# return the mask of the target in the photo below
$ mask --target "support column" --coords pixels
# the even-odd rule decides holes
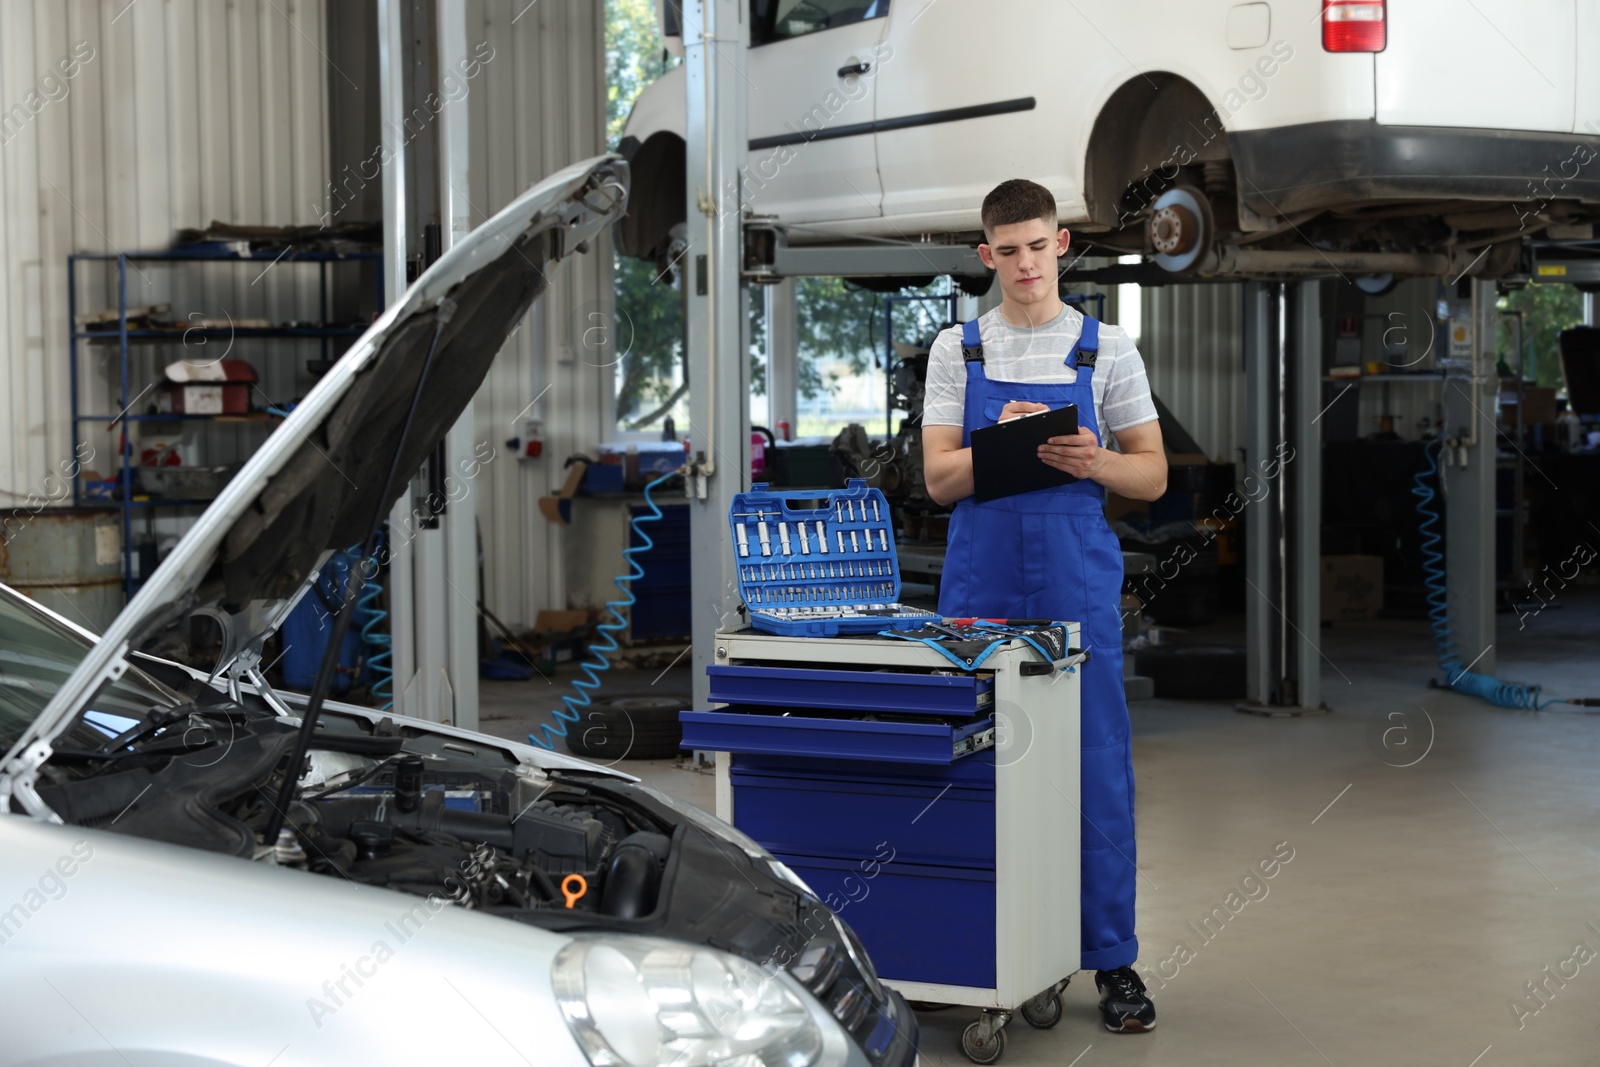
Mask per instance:
[[[407,288],[406,263],[409,240],[406,137],[403,122],[405,111],[405,37],[402,12],[405,0],[378,0],[378,56],[380,91],[380,129],[385,151],[381,162],[383,213],[383,259],[384,297],[388,306],[397,303]],[[415,648],[401,621],[415,617],[411,543],[403,531],[410,529],[410,493],[404,493],[390,513],[389,568],[394,711],[405,714],[417,714],[405,696],[405,688],[416,672]]]
[[[1452,301],[1452,318],[1466,317],[1470,324],[1470,347],[1444,361],[1447,370],[1443,393],[1445,446],[1443,471],[1448,608],[1461,665],[1481,674],[1495,673],[1495,494],[1498,427],[1494,416],[1498,400],[1498,379],[1494,372],[1497,317],[1494,282],[1473,281],[1470,300]]]
[[[478,646],[476,497],[471,484],[463,494],[451,491],[474,463],[474,406],[470,401],[445,437],[445,484],[448,503],[442,521],[444,539],[445,655],[445,675],[449,691],[440,697],[441,719],[463,729],[478,729],[479,650]],[[439,94],[445,102],[439,116],[439,192],[442,251],[447,251],[470,232],[468,111],[465,95],[452,99],[441,84]],[[436,19],[438,32],[436,72],[442,81],[450,72],[467,68],[466,0],[438,0]]]
[[[460,471],[458,460],[472,455],[471,406],[430,459],[427,478],[411,473],[407,489],[389,515],[393,709],[399,713],[469,727],[476,724],[477,680],[475,508],[472,501],[449,502],[451,471]],[[388,153],[384,166],[385,270],[387,300],[396,302],[406,290],[407,261],[424,231],[418,227],[432,215],[437,191],[441,251],[471,228],[465,197],[468,152],[466,106],[441,90],[430,94],[428,85],[466,55],[464,0],[436,0],[432,10],[403,0],[379,0],[380,121]],[[405,124],[419,99],[436,96],[444,101],[437,126],[420,137],[411,137]]]
[[[1320,624],[1321,418],[1321,336],[1320,282],[1306,281],[1292,286],[1254,282],[1245,283],[1243,326],[1246,372],[1246,469],[1241,486],[1246,500],[1247,710],[1268,714],[1299,713],[1321,708],[1319,630]]]
[[[734,496],[748,486],[749,445],[746,289],[740,276],[741,225],[740,174],[746,157],[747,131],[744,67],[749,43],[744,0],[687,0],[682,9],[687,115],[687,241],[685,281],[691,425],[689,429],[691,464],[687,485],[690,500],[693,657],[693,695],[696,708],[708,705],[706,667],[714,661],[714,632],[737,623],[737,581],[728,518]]]
[[[768,354],[768,384],[772,429],[777,434],[779,422],[787,421],[793,433],[798,434],[798,333],[795,278],[785,278],[779,283],[762,287],[765,295]]]
[[[1281,619],[1270,606],[1276,585],[1280,518],[1273,495],[1255,501],[1246,482],[1245,547],[1247,666],[1247,705],[1265,707],[1275,702],[1284,654]],[[1279,286],[1252,280],[1244,284],[1243,333],[1246,407],[1245,470],[1254,471],[1263,457],[1273,454],[1283,428],[1276,371],[1278,335]]]
[[[1292,683],[1292,690],[1284,693],[1285,702],[1308,710],[1322,707],[1321,687],[1320,616],[1322,489],[1322,443],[1321,436],[1323,348],[1320,280],[1304,280],[1292,286],[1290,306],[1293,332],[1286,363],[1288,374],[1285,403],[1289,417],[1286,436],[1293,450],[1293,459],[1284,463],[1280,475],[1288,491],[1287,547],[1289,566],[1283,582],[1286,594],[1284,610],[1291,624],[1293,655],[1286,676]]]

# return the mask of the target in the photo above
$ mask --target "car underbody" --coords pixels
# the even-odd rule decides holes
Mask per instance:
[[[1592,241],[1600,212],[1600,138],[1500,131],[1466,131],[1385,126],[1365,120],[1309,123],[1301,126],[1205,136],[1207,124],[1179,123],[1159,150],[1133,144],[1092,154],[1085,168],[1085,210],[1059,219],[1073,234],[1073,258],[1143,256],[1141,264],[1070,268],[1063,280],[1163,284],[1174,281],[1280,278],[1322,274],[1469,277],[1517,282],[1528,273],[1528,241]],[[650,193],[635,198],[617,230],[619,250],[668,268],[682,251],[682,144],[671,134],[655,134],[644,145],[625,137],[621,151],[632,159]],[[851,248],[860,243],[810,226],[786,231],[782,215],[752,219],[762,231],[777,230],[796,245],[823,242]],[[919,245],[975,246],[984,239],[977,227],[919,234]],[[758,263],[751,278],[771,280],[768,264]],[[895,287],[927,280],[920,276],[894,279]]]

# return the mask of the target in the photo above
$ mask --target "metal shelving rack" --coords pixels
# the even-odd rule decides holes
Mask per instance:
[[[241,415],[175,414],[136,414],[129,410],[144,394],[130,392],[130,349],[137,344],[182,344],[188,338],[321,340],[322,359],[328,360],[332,344],[341,337],[351,341],[365,332],[365,327],[285,327],[281,328],[177,327],[169,329],[130,329],[128,322],[127,279],[129,265],[144,262],[169,263],[314,263],[318,265],[319,321],[327,323],[329,312],[328,265],[382,261],[381,252],[258,251],[240,252],[210,248],[175,250],[72,254],[67,257],[69,312],[71,419],[74,438],[81,423],[106,423],[108,431],[128,422],[167,422],[198,421],[258,423],[272,418],[264,413]],[[80,406],[80,345],[117,344],[121,413],[85,413]],[[166,498],[134,500],[132,446],[124,425],[120,447],[119,483],[121,495],[124,598],[130,598],[142,580],[134,577],[133,515],[137,509],[203,507],[211,501]],[[78,322],[78,265],[87,262],[115,263],[118,320],[115,330],[86,330]],[[86,504],[80,476],[73,479],[73,505]],[[382,273],[376,270],[377,287],[375,308],[383,308]]]

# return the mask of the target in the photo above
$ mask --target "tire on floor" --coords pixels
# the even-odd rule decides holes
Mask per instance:
[[[580,721],[568,724],[566,747],[572,755],[601,761],[674,758],[682,743],[682,727],[677,714],[693,705],[689,694],[651,692],[646,693],[595,694],[589,706],[577,709]]]
[[[1155,646],[1139,650],[1135,657],[1135,672],[1153,679],[1155,697],[1161,699],[1236,700],[1246,697],[1247,673],[1244,649],[1216,646]]]

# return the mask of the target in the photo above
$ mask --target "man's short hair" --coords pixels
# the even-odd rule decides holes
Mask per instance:
[[[991,235],[996,227],[1042,219],[1054,230],[1058,219],[1055,200],[1049,190],[1035,182],[1024,179],[1009,179],[996,186],[984,199],[981,210],[981,223],[986,235]]]

